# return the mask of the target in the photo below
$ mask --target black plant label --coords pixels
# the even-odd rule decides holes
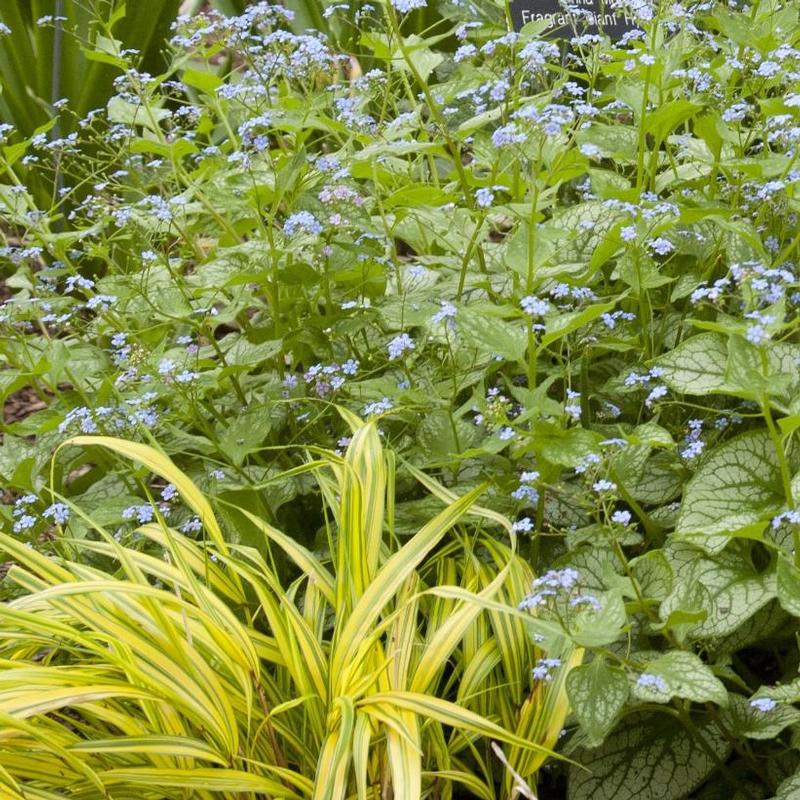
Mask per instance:
[[[510,8],[515,30],[519,31],[525,24],[546,22],[547,26],[541,35],[546,38],[570,38],[577,35],[586,34],[608,35],[613,42],[621,39],[626,33],[638,29],[637,21],[626,11],[613,7],[604,0],[571,0],[563,3],[558,0],[511,0]]]

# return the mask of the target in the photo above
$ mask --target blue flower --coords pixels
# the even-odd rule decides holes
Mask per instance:
[[[445,301],[441,301],[441,309],[433,315],[430,320],[432,324],[436,324],[446,320],[451,320],[456,317],[457,311],[456,306],[449,302]]]
[[[630,511],[624,510],[620,510],[614,512],[611,517],[612,522],[626,526],[631,522],[632,516]]]
[[[579,595],[570,600],[570,607],[576,607],[582,605],[588,605],[595,611],[601,610],[601,603],[595,596],[586,594],[587,595]]]
[[[153,507],[149,504],[143,504],[139,505],[132,505],[123,510],[122,515],[123,519],[129,520],[135,518],[139,524],[144,524],[150,522],[154,519],[155,513]]]
[[[523,298],[520,302],[522,309],[528,314],[533,317],[538,316],[542,316],[548,313],[551,308],[549,302],[535,296],[531,295]]]
[[[561,665],[561,660],[557,658],[542,658],[538,660],[536,667],[533,668],[532,675],[535,680],[541,680],[548,682],[552,680],[551,671]]]
[[[665,396],[668,392],[667,386],[662,385],[658,385],[651,391],[645,401],[645,405],[650,409],[655,401]]]
[[[319,222],[310,212],[304,211],[294,213],[284,222],[284,233],[289,236],[293,236],[299,230],[314,235],[319,235],[323,230],[322,226]]]
[[[486,187],[482,187],[477,190],[475,194],[477,206],[481,208],[487,208],[492,205],[494,198],[494,194],[490,188]]]
[[[51,517],[55,524],[62,525],[68,521],[70,515],[70,511],[67,505],[63,503],[54,503],[47,508],[43,513],[43,517],[50,519]]]
[[[533,524],[529,517],[524,517],[512,524],[511,530],[515,533],[524,532],[529,532],[533,530]]]
[[[525,133],[519,130],[516,124],[511,123],[496,129],[492,136],[492,142],[495,147],[500,148],[505,147],[524,142],[527,138]]]
[[[376,416],[390,411],[393,407],[392,401],[388,398],[384,397],[382,400],[370,403],[364,406],[362,410],[362,415],[366,417]]]
[[[649,243],[650,248],[658,255],[665,256],[674,250],[673,244],[667,240],[661,237],[659,237]]]
[[[28,530],[34,526],[37,520],[33,515],[27,514],[22,514],[16,521],[13,526],[13,532],[19,533],[25,530]]]
[[[397,336],[390,341],[388,345],[388,354],[390,360],[395,360],[403,356],[407,352],[415,349],[415,342],[406,332]]]
[[[550,570],[543,575],[533,581],[533,587],[538,588],[544,586],[551,588],[569,590],[573,588],[580,578],[580,574],[576,569],[568,568]]]
[[[752,707],[763,713],[767,713],[773,711],[778,705],[776,701],[770,698],[763,697],[752,699],[749,704]]]
[[[644,673],[640,675],[637,681],[637,685],[643,688],[653,688],[662,692],[668,692],[668,687],[666,682],[661,676],[653,674]]]
[[[426,0],[390,0],[395,9],[402,13],[407,13],[413,10],[418,9],[425,8],[427,4]]]

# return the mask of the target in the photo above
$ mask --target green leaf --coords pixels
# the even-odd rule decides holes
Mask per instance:
[[[597,452],[599,442],[602,438],[597,434],[584,428],[570,428],[565,430],[560,427],[548,422],[539,422],[534,425],[532,447],[551,463],[567,467],[574,467],[588,455]]]
[[[615,591],[606,593],[600,598],[601,606],[599,611],[588,609],[579,614],[571,628],[570,633],[572,639],[576,644],[586,647],[598,647],[612,643],[619,637],[627,621],[624,603],[620,594]]]
[[[649,446],[630,446],[623,449],[614,459],[614,477],[635,500],[650,504],[662,504],[668,502],[680,494],[686,475],[686,470],[674,453],[661,451],[653,454]]]
[[[281,340],[270,340],[259,343],[253,343],[242,337],[237,337],[230,348],[226,351],[225,356],[228,365],[250,369],[267,360],[273,358],[281,351]]]
[[[664,599],[671,593],[673,587],[674,573],[668,560],[661,550],[653,550],[629,562],[634,576],[638,582],[642,593],[645,598]]]
[[[793,616],[800,617],[800,570],[785,555],[780,554],[777,561],[777,595],[781,606]]]
[[[730,699],[730,707],[722,711],[721,718],[724,725],[736,735],[754,739],[766,740],[776,738],[787,726],[796,724],[800,719],[800,710],[790,705],[781,704],[769,711],[761,711],[756,707],[752,706],[750,700],[739,695],[731,694]],[[758,692],[756,697],[766,697],[767,693]]]
[[[246,413],[234,417],[220,437],[220,449],[236,466],[240,466],[248,453],[258,450],[271,428],[272,420],[270,412],[264,407],[254,407]]]
[[[596,656],[591,663],[575,667],[567,674],[566,687],[572,709],[586,735],[589,748],[600,744],[613,727],[619,714],[628,698],[629,692],[628,680],[622,670],[608,666],[602,657]]]
[[[218,75],[213,72],[205,70],[187,69],[182,74],[182,78],[183,82],[192,87],[197,88],[208,93],[212,93],[225,82]]]
[[[499,355],[509,361],[523,361],[527,345],[527,336],[524,328],[521,323],[514,324],[495,317],[491,317],[473,308],[461,308],[458,313],[457,319],[460,338],[464,343],[473,345],[489,356]]]
[[[643,126],[646,132],[652,134],[658,142],[662,141],[668,133],[681,123],[692,116],[696,111],[700,110],[702,106],[692,103],[685,99],[681,98],[660,105],[658,109],[645,115],[643,122]]]
[[[704,618],[695,622],[690,630],[692,639],[719,637],[729,635],[775,597],[775,574],[759,574],[744,556],[740,548],[731,547],[712,557],[707,557],[695,548],[683,543],[676,543],[665,551],[675,574],[680,576],[673,592],[660,606],[661,619],[669,619],[674,612],[702,613]]]
[[[773,443],[767,430],[757,430],[742,434],[718,447],[705,458],[686,488],[675,531],[679,535],[697,535],[706,537],[716,534],[733,535],[753,524],[771,518],[784,504],[780,467]]]
[[[636,160],[638,149],[638,137],[635,129],[622,125],[611,125],[599,123],[593,123],[588,127],[577,131],[575,137],[579,145],[589,143],[599,147],[604,157],[632,161]]]
[[[626,724],[613,734],[596,750],[578,752],[577,759],[581,766],[570,768],[567,800],[683,800],[716,768],[716,761],[707,750],[723,761],[729,751],[729,745],[713,725],[705,725],[697,727],[697,735],[702,738],[705,746],[690,735],[679,721],[665,715],[636,714],[626,718]]]
[[[777,793],[771,800],[795,800],[800,794],[800,768],[796,773],[782,782],[778,788]]]
[[[728,705],[728,694],[723,684],[700,658],[691,652],[683,651],[671,651],[646,664],[641,672],[663,678],[666,688],[635,683],[633,689],[634,695],[642,701],[667,703],[673,696],[701,703],[710,701],[722,706]]]
[[[701,395],[722,391],[726,385],[725,370],[727,359],[727,347],[725,337],[716,333],[703,333],[687,339],[667,354],[655,360],[654,364],[663,370],[662,378],[671,390],[684,394]]]
[[[731,335],[728,341],[728,358],[726,368],[727,391],[737,396],[757,401],[763,396],[780,398],[789,397],[792,389],[797,384],[798,378],[797,358],[800,353],[795,345],[783,343],[770,344],[767,353],[767,358],[763,360],[761,349],[741,336]]]
[[[580,311],[565,313],[547,320],[545,333],[542,337],[540,346],[543,348],[591,322],[603,314],[613,309],[617,301],[615,300],[607,303],[591,305]]]
[[[634,296],[639,297],[644,290],[656,288],[674,281],[675,278],[662,274],[654,261],[650,258],[627,253],[618,260],[617,267],[612,277],[620,279],[632,288]]]

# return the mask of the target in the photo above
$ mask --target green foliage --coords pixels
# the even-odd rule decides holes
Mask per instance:
[[[764,0],[745,9],[729,3],[637,5],[642,31],[622,42],[549,40],[535,24],[510,37],[500,6],[441,3],[403,13],[404,3],[326,8],[327,36],[307,33],[281,7],[253,6],[244,19],[193,16],[175,26],[166,69],[145,75],[133,56],[122,56],[115,93],[103,109],[80,120],[74,139],[10,138],[0,152],[5,210],[0,391],[8,406],[0,464],[6,493],[0,511],[18,561],[39,553],[68,560],[71,583],[132,574],[114,553],[163,569],[164,523],[191,565],[217,554],[237,620],[254,639],[271,716],[242,693],[233,705],[271,721],[297,775],[314,776],[321,762],[332,778],[313,792],[365,796],[391,773],[412,793],[506,798],[517,790],[545,797],[620,797],[762,800],[791,793],[798,765],[800,565],[800,372],[797,156],[800,105],[798,4]],[[46,176],[56,154],[64,196],[43,199],[22,188]],[[145,456],[155,444],[188,477],[182,486]],[[558,749],[577,763],[539,770],[544,754],[520,741]],[[208,744],[195,720],[185,734],[164,726],[134,736],[175,736]],[[106,437],[107,448],[58,447],[75,434]],[[8,598],[48,590],[6,580]],[[444,505],[465,514],[430,532]],[[235,725],[213,746],[228,760]],[[481,496],[479,517],[457,504]],[[269,749],[254,760],[280,767]],[[355,434],[350,413],[369,420]]]
[[[0,111],[4,122],[13,124],[22,138],[30,137],[55,114],[53,102],[66,99],[73,116],[65,118],[62,124],[67,131],[73,127],[72,121],[105,104],[113,92],[112,82],[125,62],[121,50],[136,48],[141,69],[159,73],[167,66],[163,56],[163,42],[180,5],[180,0],[155,0],[145,3],[93,0],[87,3],[65,0],[61,5],[60,20],[53,0],[7,0],[0,9],[0,20],[11,32],[0,38]]]

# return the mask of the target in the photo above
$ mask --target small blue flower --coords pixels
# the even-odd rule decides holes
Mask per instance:
[[[666,682],[661,676],[653,674],[644,673],[640,675],[637,681],[637,685],[643,688],[653,688],[662,692],[668,692],[668,687]]]
[[[457,313],[457,309],[456,306],[449,302],[445,301],[441,301],[441,309],[433,315],[430,320],[432,324],[436,324],[446,320],[450,320],[454,319]]]
[[[657,254],[663,256],[667,255],[675,249],[671,242],[663,238],[659,237],[649,243],[650,248]]]
[[[67,505],[63,503],[54,503],[47,508],[43,513],[44,518],[52,519],[55,524],[62,525],[66,523],[70,516],[70,511]]]
[[[511,528],[512,532],[516,533],[523,532],[529,532],[533,530],[534,526],[530,518],[528,517],[524,517],[512,524]]]
[[[13,532],[20,533],[23,531],[31,529],[35,524],[37,520],[33,515],[27,514],[22,514],[16,521],[13,526]]]
[[[541,680],[547,682],[552,681],[552,676],[551,671],[561,665],[561,660],[557,658],[542,658],[538,660],[536,667],[533,668],[532,675],[535,680]]]
[[[492,143],[497,148],[505,147],[524,142],[527,138],[525,133],[519,130],[515,123],[510,123],[495,130],[492,136]]]
[[[415,349],[415,342],[406,332],[397,336],[389,342],[388,347],[389,360],[395,360],[403,356],[405,353]]]
[[[149,504],[142,504],[130,506],[123,510],[122,515],[123,519],[130,520],[135,518],[139,524],[145,524],[150,522],[154,519],[155,513],[153,507]]]
[[[393,407],[393,402],[388,398],[384,397],[382,400],[370,403],[364,406],[362,410],[362,416],[368,417],[375,416],[389,412]]]
[[[593,490],[598,493],[609,491],[615,491],[617,488],[616,484],[611,481],[604,479],[602,479],[595,482],[592,486]]]
[[[668,392],[667,386],[659,385],[654,387],[645,400],[645,405],[650,409],[655,401],[665,396]]]
[[[629,525],[631,521],[632,517],[631,512],[624,510],[620,510],[614,512],[611,517],[612,522],[625,526]]]
[[[763,713],[767,713],[773,711],[778,705],[776,701],[770,698],[763,697],[752,699],[749,704],[751,707]]]
[[[316,218],[308,211],[301,211],[295,213],[288,217],[284,224],[284,233],[289,236],[293,236],[296,232],[300,230],[313,235],[319,235],[323,230],[322,226]]]
[[[550,303],[546,300],[531,295],[523,298],[520,302],[522,309],[528,314],[533,317],[542,316],[548,313],[551,309]]]
[[[535,579],[532,584],[535,589],[543,586],[548,588],[569,590],[573,588],[580,579],[580,573],[576,570],[572,568],[564,568],[550,570],[540,577]]]
[[[575,607],[582,605],[588,605],[595,611],[601,610],[601,603],[595,596],[586,594],[588,595],[579,595],[570,600],[570,606]]]
[[[426,0],[391,0],[392,5],[401,13],[407,13],[413,10],[418,9],[425,8],[427,4]]]
[[[482,187],[475,192],[476,203],[479,208],[487,208],[491,206],[494,199],[494,194],[490,188],[486,187]]]

